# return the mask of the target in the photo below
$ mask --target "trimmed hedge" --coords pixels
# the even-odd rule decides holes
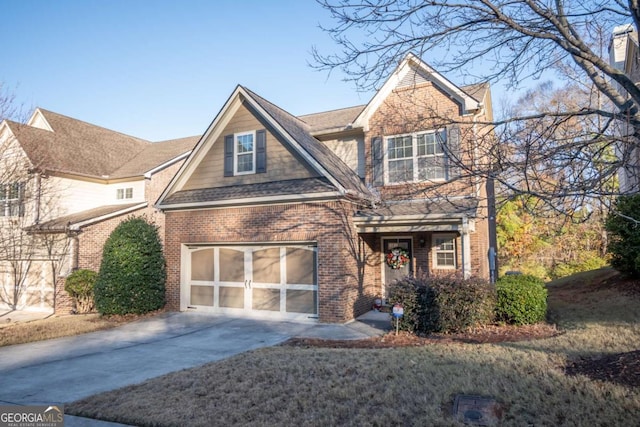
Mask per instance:
[[[501,277],[497,282],[496,287],[497,296],[496,315],[497,320],[516,325],[532,324],[544,321],[546,317],[547,307],[547,290],[543,281],[535,276],[527,275],[509,275]]]
[[[487,281],[477,278],[464,279],[459,276],[441,276],[437,277],[412,278],[408,277],[399,280],[390,285],[389,292],[389,300],[391,304],[400,303],[404,309],[404,315],[400,322],[400,329],[412,332],[419,332],[423,333],[438,332],[451,333],[463,331],[472,327],[490,323],[494,320],[495,300],[495,290]]]
[[[98,274],[94,271],[86,269],[79,269],[74,271],[66,278],[64,288],[65,290],[74,301],[77,313],[89,313],[93,311],[95,306],[94,299],[94,288]]]
[[[165,304],[165,293],[166,271],[164,255],[157,227],[141,217],[132,217],[119,224],[106,241],[103,251],[103,257],[95,288],[95,300],[98,311],[102,314],[125,314],[132,313],[141,314],[162,308]]]

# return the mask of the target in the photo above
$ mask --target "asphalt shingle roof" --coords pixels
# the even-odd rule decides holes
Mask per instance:
[[[371,209],[365,209],[358,211],[355,218],[368,219],[377,219],[390,217],[416,215],[423,216],[454,215],[456,214],[473,216],[477,211],[478,203],[477,199],[442,199],[438,200],[417,200],[394,203],[389,203],[385,205]]]
[[[359,197],[366,199],[373,199],[373,196],[355,172],[347,165],[330,149],[326,145],[315,138],[310,134],[311,130],[308,124],[247,89],[243,88],[250,97],[262,108],[313,158],[328,171],[328,173],[344,187],[348,191]]]
[[[103,206],[63,216],[38,224],[34,225],[29,228],[32,231],[65,231],[69,226],[116,213],[120,211],[127,211],[129,209],[142,204],[140,203],[134,203],[130,204],[123,204]]]
[[[188,190],[179,191],[170,195],[164,202],[169,205],[176,204],[183,204],[198,203],[214,201],[219,202],[229,200],[234,200],[246,198],[271,197],[329,192],[337,190],[326,178],[307,178],[305,179],[297,179],[240,185]]]
[[[39,110],[52,128],[53,132],[35,127],[8,121],[8,125],[34,166],[45,170],[101,178],[126,177],[140,175],[190,150],[197,141],[198,137],[186,138],[158,143],[154,143],[97,126],[40,108]]]

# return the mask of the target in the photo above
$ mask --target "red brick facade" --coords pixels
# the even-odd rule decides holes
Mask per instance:
[[[78,233],[74,243],[71,248],[75,245],[77,252],[76,258],[77,268],[99,271],[102,258],[103,247],[107,239],[113,231],[122,221],[131,216],[144,216],[159,227],[159,234],[164,244],[164,229],[165,217],[163,213],[156,209],[153,205],[183,162],[181,161],[160,171],[145,181],[145,198],[149,205],[145,208],[86,226]],[[74,310],[73,302],[64,289],[65,277],[58,277],[55,288],[55,314],[69,314]]]
[[[379,292],[372,271],[376,270],[371,243],[359,237],[350,220],[356,208],[350,202],[335,202],[288,204],[250,207],[170,212],[166,213],[166,255],[168,267],[167,294],[168,308],[178,310],[180,306],[180,291],[181,245],[188,243],[265,243],[276,244],[280,242],[295,243],[312,243],[317,245],[318,261],[318,293],[320,322],[345,322],[370,309],[374,298]]]

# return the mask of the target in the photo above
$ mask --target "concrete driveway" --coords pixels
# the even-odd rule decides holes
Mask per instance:
[[[371,313],[356,321],[343,325],[282,322],[224,317],[217,315],[172,312],[128,324],[114,329],[70,337],[0,348],[0,404],[37,405],[63,404],[98,393],[137,383],[168,373],[204,364],[257,348],[278,344],[292,337],[312,337],[334,339],[358,339],[382,334],[388,323],[386,315]],[[86,425],[80,423],[66,425]]]

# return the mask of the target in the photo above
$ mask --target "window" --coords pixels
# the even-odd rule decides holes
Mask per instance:
[[[236,174],[240,174],[255,173],[255,159],[254,136],[253,132],[245,133],[235,134],[234,161]]]
[[[0,216],[11,217],[20,216],[24,216],[24,203],[25,183],[17,182],[6,184],[0,184]]]
[[[440,130],[390,137],[386,139],[387,148],[386,152],[387,169],[388,173],[387,178],[387,183],[398,183],[431,180],[443,180],[447,179],[446,157],[444,147],[446,140],[446,132],[444,128]]]
[[[265,129],[232,134],[224,136],[224,177],[230,177],[241,175],[266,173],[267,169],[267,134]]]
[[[441,235],[436,234],[433,238],[433,247],[434,267],[441,269],[451,268],[456,269],[456,236],[452,234],[446,234],[448,235],[440,234]]]
[[[133,197],[133,189],[134,188],[131,187],[127,188],[123,188],[117,189],[117,199],[119,200],[128,199],[132,199]]]

